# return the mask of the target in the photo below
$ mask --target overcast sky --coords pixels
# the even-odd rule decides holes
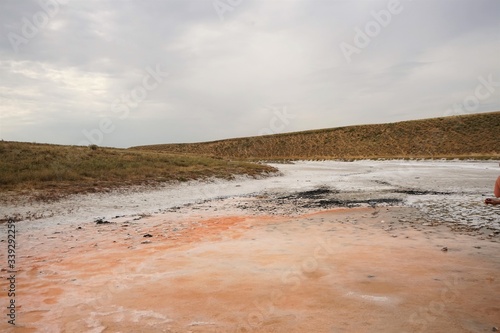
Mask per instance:
[[[500,110],[500,0],[392,0],[388,1],[328,0],[165,0],[161,1],[49,0],[0,0],[0,138],[6,140],[68,144],[95,144],[119,147],[159,143],[192,142],[293,131],[415,119]]]

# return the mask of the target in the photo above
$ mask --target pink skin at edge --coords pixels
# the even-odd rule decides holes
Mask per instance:
[[[499,198],[500,196],[500,175],[495,182],[494,190],[494,194],[496,198]],[[485,200],[486,205],[487,204],[491,204],[496,205],[500,204],[500,199],[495,199],[489,198]]]

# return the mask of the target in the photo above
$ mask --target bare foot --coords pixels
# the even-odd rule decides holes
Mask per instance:
[[[500,204],[500,199],[488,198],[485,200],[485,204],[489,204],[496,205]]]

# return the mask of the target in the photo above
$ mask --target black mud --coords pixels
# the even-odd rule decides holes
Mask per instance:
[[[401,189],[399,190],[394,190],[391,192],[398,193],[399,193],[411,195],[448,195],[455,194],[454,192],[450,192],[430,191],[419,190],[407,189]]]
[[[341,198],[339,191],[323,187],[317,189],[306,191],[297,192],[292,194],[275,198],[275,202],[281,205],[293,205],[300,208],[327,208],[346,207],[351,208],[365,206],[369,206],[374,207],[378,205],[393,206],[402,204],[403,200],[399,198],[375,198],[349,199]]]
[[[300,192],[299,192],[293,195],[297,197],[297,198],[308,199],[316,198],[321,197],[327,195],[339,193],[339,191],[332,190],[328,188],[318,188],[318,189]]]
[[[350,208],[355,207],[359,207],[367,204],[372,207],[376,207],[378,205],[383,204],[393,206],[399,205],[402,203],[402,199],[393,198],[383,198],[379,199],[357,200],[340,200],[336,199],[326,200],[321,200],[313,204],[302,206],[305,208],[311,208],[318,207],[323,208],[346,207]]]

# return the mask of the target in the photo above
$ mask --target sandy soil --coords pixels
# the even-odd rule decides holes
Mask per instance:
[[[417,209],[405,207],[340,209],[292,216],[222,212],[214,207],[210,212],[193,210],[188,214],[176,211],[143,218],[130,216],[113,219],[107,224],[85,223],[52,224],[42,227],[21,228],[18,235],[17,284],[18,311],[15,330],[6,323],[5,315],[0,324],[0,330],[7,332],[364,332],[489,332],[500,325],[500,240],[499,235],[452,231],[444,224],[432,225],[417,222]],[[4,309],[7,301],[3,282],[1,304]],[[2,282],[8,277],[6,270],[1,269]],[[7,261],[2,250],[0,262]]]

